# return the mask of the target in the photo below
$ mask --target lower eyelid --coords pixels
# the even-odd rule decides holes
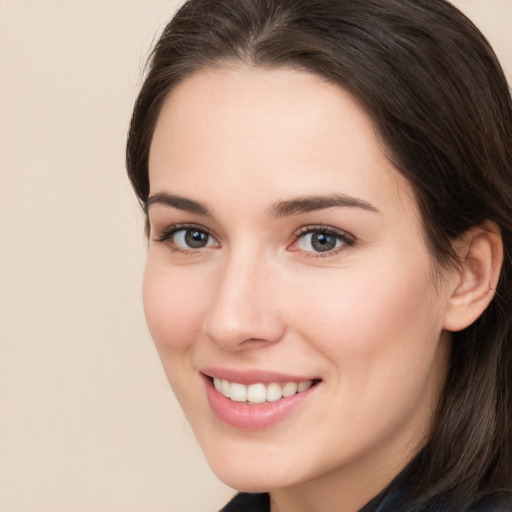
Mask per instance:
[[[339,254],[346,250],[346,246],[342,246],[338,248],[331,251],[322,252],[306,251],[301,251],[301,257],[306,258],[312,259],[316,259],[316,260],[325,258],[334,257]]]

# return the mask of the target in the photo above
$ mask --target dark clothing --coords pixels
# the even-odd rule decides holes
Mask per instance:
[[[410,487],[411,475],[417,467],[419,457],[414,460],[392,481],[390,485],[363,507],[359,512],[512,512],[512,494],[506,493],[496,493],[488,495],[477,502],[462,506],[454,505],[448,492],[430,499],[419,499],[411,502],[409,489]],[[268,493],[253,494],[245,493],[239,493],[230,503],[219,512],[270,512],[270,498]],[[339,512],[343,512],[342,505]]]
[[[425,512],[512,512],[512,496],[501,494],[502,495],[495,494],[469,507],[462,508],[455,508],[451,506],[442,498],[431,501],[423,507],[416,510],[421,510]],[[270,512],[270,499],[267,493],[256,494],[240,493],[227,505],[219,512]],[[400,489],[392,489],[384,496],[379,496],[372,500],[359,511],[362,512],[408,512],[411,508],[404,508],[403,503],[404,496]]]
[[[269,494],[265,493],[258,494],[240,493],[234,497],[220,512],[270,512],[270,501]]]

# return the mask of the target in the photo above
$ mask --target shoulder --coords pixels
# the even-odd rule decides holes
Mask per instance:
[[[497,492],[489,495],[485,497],[469,508],[467,512],[512,512],[512,493],[504,492]]]
[[[358,512],[512,512],[512,491],[493,491],[474,499],[464,500],[455,496],[453,490],[444,492],[430,497],[424,496],[413,498],[408,479],[406,478],[395,482],[387,489]]]
[[[504,492],[493,492],[466,506],[456,505],[450,494],[439,496],[425,504],[425,506],[417,508],[418,512],[512,512],[512,494]]]
[[[256,494],[246,493],[238,493],[220,512],[270,512],[270,496],[266,493],[260,493]]]

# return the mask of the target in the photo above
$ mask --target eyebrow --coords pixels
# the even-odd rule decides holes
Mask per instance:
[[[271,209],[271,213],[274,218],[281,218],[293,215],[301,214],[333,207],[354,207],[373,212],[380,212],[377,208],[371,204],[363,200],[342,194],[335,194],[324,196],[305,196],[279,202],[274,205]]]
[[[145,207],[146,214],[152,205],[161,205],[171,207],[192,213],[208,216],[212,215],[211,211],[203,204],[197,201],[180,196],[164,193],[158,193],[149,197]]]
[[[278,202],[270,208],[271,216],[276,219],[334,207],[354,207],[373,212],[379,212],[379,210],[371,204],[363,200],[342,194],[335,194],[323,196],[304,196]],[[204,204],[198,201],[176,195],[165,193],[157,193],[149,197],[145,207],[146,213],[152,205],[161,205],[176,208],[191,213],[207,216],[212,216],[211,210]]]

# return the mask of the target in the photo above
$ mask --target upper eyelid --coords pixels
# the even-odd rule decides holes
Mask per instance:
[[[309,224],[300,227],[293,232],[293,235],[299,235],[314,231],[322,231],[322,230],[341,234],[345,234],[352,237],[352,235],[347,231],[333,226],[321,224]],[[192,222],[185,222],[183,223],[178,223],[169,225],[161,231],[167,232],[178,231],[182,229],[193,228],[206,232],[216,237],[213,230],[202,225],[198,223]]]
[[[356,239],[353,235],[347,231],[342,229],[327,225],[307,225],[303,226],[294,232],[294,237],[299,237],[306,234],[314,232],[326,232],[331,234],[340,236],[345,238]]]
[[[176,233],[182,230],[193,229],[207,233],[208,235],[212,237],[218,242],[219,240],[217,236],[209,229],[199,224],[193,223],[179,223],[177,224],[170,225],[161,230],[159,234],[155,236],[154,241],[161,242],[165,241],[172,237]]]

